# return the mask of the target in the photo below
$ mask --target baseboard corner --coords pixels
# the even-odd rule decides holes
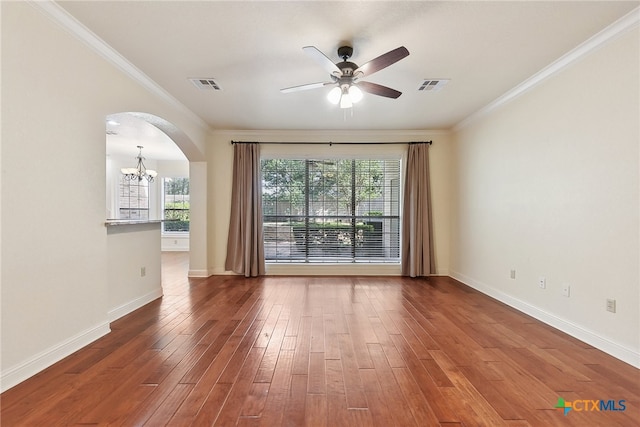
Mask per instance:
[[[81,332],[70,338],[41,352],[19,364],[2,372],[0,376],[0,393],[1,393],[17,385],[63,359],[107,334],[111,332],[109,322],[103,322],[93,327]]]

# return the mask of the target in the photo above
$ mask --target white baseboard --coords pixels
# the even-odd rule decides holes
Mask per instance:
[[[311,275],[316,276],[339,275],[340,276],[398,276],[402,273],[400,264],[372,264],[364,263],[360,264],[354,263],[321,263],[315,264],[311,263],[297,264],[293,263],[289,264],[285,263],[266,264],[266,274],[275,276],[280,275],[290,275],[295,276],[300,275],[307,276]]]
[[[188,277],[191,278],[206,278],[212,275],[217,274],[225,274],[223,273],[216,273],[212,270],[199,270],[195,269],[197,270],[189,270],[188,273]]]
[[[105,322],[94,327],[86,330],[56,345],[51,347],[16,366],[3,371],[0,377],[0,392],[3,392],[13,387],[23,381],[33,376],[80,349],[86,346],[110,332],[109,322]]]
[[[108,312],[108,317],[110,323],[126,315],[151,302],[163,296],[162,288],[159,288],[122,305],[113,309]]]
[[[162,246],[161,249],[162,252],[188,252],[190,251],[189,247],[176,248],[172,246]]]
[[[526,302],[504,293],[488,285],[457,272],[451,272],[451,277],[468,286],[499,301],[533,317],[538,320],[553,327],[598,349],[616,358],[637,368],[640,368],[640,352],[636,351],[621,344],[612,341],[584,327],[545,311]]]

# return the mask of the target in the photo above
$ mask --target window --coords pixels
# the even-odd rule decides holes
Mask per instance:
[[[145,180],[127,180],[121,174],[119,184],[119,219],[149,220],[149,183]]]
[[[163,222],[163,232],[189,232],[189,211],[190,207],[189,200],[189,178],[181,177],[175,178],[163,178],[163,219],[173,221]]]
[[[400,209],[399,204],[400,160],[338,159],[267,159],[262,161],[264,242],[266,262],[399,262]]]

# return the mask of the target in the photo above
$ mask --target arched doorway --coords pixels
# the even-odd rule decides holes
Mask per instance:
[[[108,115],[105,119],[107,137],[106,149],[107,157],[107,218],[117,218],[122,216],[120,185],[122,167],[134,167],[139,151],[138,146],[143,146],[142,154],[146,168],[157,170],[158,175],[147,191],[149,196],[147,215],[148,219],[164,219],[168,208],[188,209],[188,231],[183,227],[179,230],[162,230],[162,250],[188,251],[189,263],[189,276],[207,276],[206,255],[206,164],[204,154],[188,136],[171,122],[152,114],[141,112],[122,112]],[[188,181],[188,194],[184,194],[167,196],[166,191],[172,180]],[[200,201],[194,208],[191,203],[194,197]],[[172,205],[170,198],[181,203]]]

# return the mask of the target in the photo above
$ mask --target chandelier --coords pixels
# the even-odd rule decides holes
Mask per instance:
[[[146,168],[143,162],[144,158],[141,154],[142,146],[136,146],[139,150],[139,154],[136,158],[138,162],[136,167],[132,168],[122,168],[121,172],[123,175],[124,179],[131,181],[134,180],[142,181],[142,179],[147,179],[148,182],[153,182],[157,175],[156,171]]]

